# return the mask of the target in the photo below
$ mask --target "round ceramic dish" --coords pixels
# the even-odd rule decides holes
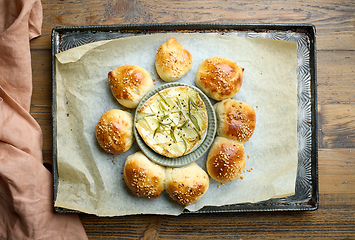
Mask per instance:
[[[169,158],[161,155],[157,153],[148,146],[141,137],[135,127],[134,130],[134,135],[136,139],[138,145],[142,152],[150,159],[154,162],[164,166],[174,167],[178,167],[183,166],[195,161],[204,155],[209,148],[213,142],[215,136],[216,130],[216,117],[215,112],[211,103],[207,96],[200,90],[196,87],[181,83],[169,83],[160,86],[156,89],[154,89],[146,94],[141,101],[137,107],[135,116],[137,116],[137,112],[148,99],[153,96],[157,92],[167,88],[179,86],[187,86],[195,90],[199,93],[201,98],[205,104],[208,116],[208,126],[203,138],[198,147],[196,147],[189,153],[183,156],[175,158]],[[136,122],[136,119],[133,120]]]

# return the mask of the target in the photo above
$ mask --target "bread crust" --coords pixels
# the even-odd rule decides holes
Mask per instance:
[[[209,185],[209,178],[206,172],[200,167],[196,163],[192,163],[183,167],[175,168],[167,168],[166,173],[166,190],[172,199],[180,204],[185,205],[189,205],[197,201],[207,192]]]
[[[119,154],[127,151],[132,145],[134,141],[133,130],[133,119],[132,115],[128,112],[121,110],[117,109],[113,109],[106,112],[102,115],[100,119],[97,123],[95,129],[95,134],[98,142],[102,149],[107,152],[113,154]]]
[[[227,99],[217,103],[213,106],[215,110],[217,119],[217,130],[216,135],[234,140],[235,140],[241,143],[245,143],[250,139],[254,132],[256,124],[256,114],[254,108],[250,105],[244,102],[238,100],[232,99]]]
[[[126,184],[133,194],[139,197],[155,198],[159,196],[164,190],[165,184],[165,167],[152,162],[140,151],[139,151],[129,156],[128,156],[125,162],[124,169],[123,173]]]
[[[208,58],[202,62],[197,71],[195,76],[195,80],[196,86],[200,88],[206,95],[218,101],[223,100],[229,98],[233,98],[239,91],[242,85],[243,77],[243,73],[244,69],[228,58],[222,57],[217,56]]]
[[[167,42],[163,43],[158,49],[156,53],[155,62],[155,66],[158,74],[163,81],[169,82],[177,80],[183,77],[191,68],[193,62],[191,53],[187,50],[174,38],[170,38]]]
[[[120,104],[128,108],[136,108],[143,96],[148,92],[154,88],[154,84],[152,79],[148,72],[144,69],[140,67],[135,65],[131,65],[127,64],[118,67],[108,73],[108,79],[110,88],[113,95]]]
[[[209,151],[206,163],[207,172],[213,179],[219,182],[225,183],[233,181],[239,178],[239,176],[242,172],[245,166],[245,154],[243,145],[231,140],[221,137],[216,137]]]

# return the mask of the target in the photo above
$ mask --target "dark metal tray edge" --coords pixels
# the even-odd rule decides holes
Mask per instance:
[[[53,149],[53,205],[57,197],[58,173],[56,157],[57,150],[55,142],[56,116],[54,109],[56,109],[55,93],[56,85],[55,78],[56,74],[55,69],[55,54],[60,51],[55,44],[59,35],[66,32],[85,31],[136,31],[143,32],[154,31],[165,32],[163,31],[194,30],[203,31],[210,30],[214,31],[221,30],[236,30],[243,31],[252,30],[261,32],[270,30],[281,31],[289,31],[291,30],[306,33],[310,39],[310,62],[311,76],[311,100],[312,142],[311,165],[311,173],[312,177],[311,186],[311,199],[307,202],[301,202],[297,204],[290,204],[284,203],[273,204],[273,199],[257,203],[248,203],[229,205],[217,207],[213,206],[211,207],[207,206],[197,211],[191,212],[185,209],[182,214],[193,213],[212,213],[235,212],[261,212],[290,211],[313,211],[318,209],[319,205],[318,172],[318,148],[317,131],[318,127],[317,108],[317,91],[316,48],[316,29],[314,25],[310,24],[231,24],[209,23],[191,23],[169,24],[137,24],[117,25],[83,26],[57,27],[52,29],[51,39],[52,47],[52,109],[53,129],[52,127],[53,141],[52,145]],[[57,213],[82,213],[79,211],[57,207],[53,207]]]

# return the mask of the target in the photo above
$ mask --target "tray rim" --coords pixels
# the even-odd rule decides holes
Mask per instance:
[[[273,199],[268,200],[256,203],[246,203],[220,206],[204,207],[197,211],[192,212],[186,209],[181,214],[192,213],[215,213],[238,212],[268,212],[283,211],[287,212],[294,211],[313,211],[318,209],[319,205],[318,161],[318,141],[317,137],[318,133],[317,85],[316,52],[316,29],[314,25],[306,23],[298,24],[245,24],[223,23],[158,23],[156,24],[129,24],[74,26],[59,26],[52,29],[51,39],[52,53],[52,135],[52,147],[53,151],[52,155],[53,185],[53,206],[55,203],[57,192],[58,178],[58,174],[56,156],[57,151],[56,142],[56,111],[56,96],[55,92],[56,86],[55,75],[56,77],[55,66],[55,55],[59,50],[56,44],[59,40],[60,35],[66,32],[103,31],[129,31],[141,33],[159,32],[159,33],[175,31],[246,31],[252,30],[257,32],[274,31],[296,31],[308,34],[310,42],[309,46],[311,97],[311,130],[312,134],[311,151],[311,196],[308,202],[301,202],[298,204],[288,204],[286,203],[272,204]],[[58,213],[81,213],[80,211],[55,207],[54,210]],[[226,209],[231,207],[235,209]]]

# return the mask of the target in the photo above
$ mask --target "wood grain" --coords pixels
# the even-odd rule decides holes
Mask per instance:
[[[329,104],[327,105],[321,105],[318,110],[319,112],[319,119],[321,124],[319,130],[319,143],[320,147],[325,148],[353,148],[355,145],[355,104]]]
[[[280,0],[276,1],[254,2],[223,0],[214,1],[202,0],[167,1],[159,0],[134,1],[128,0],[66,1],[55,1],[47,0],[42,1],[45,21],[43,25],[43,33],[41,37],[31,43],[32,47],[39,49],[50,49],[50,38],[51,30],[57,26],[77,26],[123,24],[181,23],[204,23],[208,22],[231,23],[260,23],[285,24],[306,23],[315,24],[317,31],[317,50],[355,50],[353,31],[355,27],[353,23],[355,8],[352,0],[336,1],[286,1]]]
[[[333,194],[339,196],[343,194],[355,194],[355,149],[354,148],[350,149],[321,149],[319,152],[319,190],[320,194]],[[355,215],[354,218],[355,221]]]
[[[354,218],[350,209],[355,207],[355,194],[344,194],[340,196],[335,196],[327,194],[322,194],[320,200],[324,204],[315,212],[298,212],[228,213],[202,214],[182,215],[177,217],[167,216],[137,216],[119,217],[98,219],[98,217],[83,214],[79,215],[90,238],[91,239],[217,239],[317,239],[352,239],[354,236]]]
[[[33,95],[31,105],[31,114],[40,124],[43,134],[43,156],[45,165],[50,169],[52,162],[51,67],[51,30],[57,26],[164,23],[249,23],[294,24],[307,23],[314,24],[316,28],[317,62],[318,137],[319,210],[309,212],[224,213],[208,214],[187,214],[175,217],[171,216],[145,215],[105,218],[84,214],[79,215],[88,235],[89,239],[290,239],[355,239],[355,96],[353,92],[355,88],[355,5],[353,0],[311,0],[306,1],[292,0],[258,1],[224,0],[211,1],[205,0],[147,0],[143,1],[131,0],[42,0],[44,18],[41,37],[31,41],[31,48],[33,79]]]
[[[329,104],[355,104],[355,94],[353,94],[355,87],[355,51],[317,51],[317,78],[318,104],[322,105]],[[355,47],[355,35],[353,39]]]

